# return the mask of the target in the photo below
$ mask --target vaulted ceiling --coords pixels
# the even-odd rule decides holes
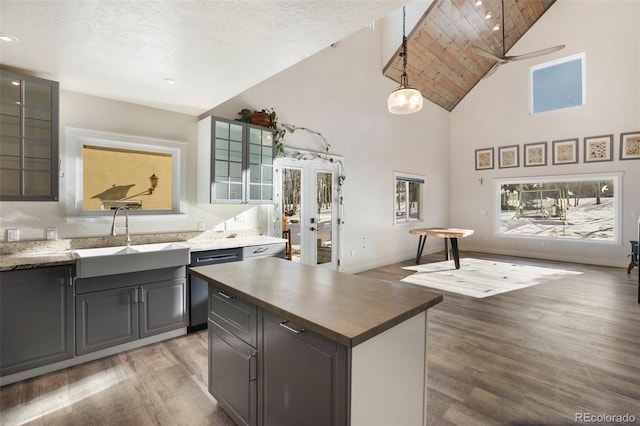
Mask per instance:
[[[425,98],[447,110],[451,111],[478,82],[492,69],[496,61],[480,55],[474,50],[474,46],[502,58],[511,48],[551,6],[556,0],[504,0],[504,4],[499,0],[435,0],[427,10],[412,31],[408,35],[408,62],[407,73],[409,84],[420,91]],[[399,48],[384,69],[384,75],[399,83],[402,72],[402,59]]]
[[[402,7],[403,0],[356,1],[344,0],[186,1],[172,1],[0,0],[0,31],[15,37],[19,42],[1,42],[0,67],[60,82],[62,90],[119,100],[197,116],[327,47]]]

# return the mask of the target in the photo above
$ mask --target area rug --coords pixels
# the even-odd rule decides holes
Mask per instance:
[[[405,282],[444,291],[477,298],[483,298],[536,285],[541,283],[581,274],[581,272],[552,268],[526,265],[515,262],[503,262],[471,258],[462,258],[460,262],[461,268],[456,270],[453,260],[406,267],[402,268],[418,272],[401,280]]]

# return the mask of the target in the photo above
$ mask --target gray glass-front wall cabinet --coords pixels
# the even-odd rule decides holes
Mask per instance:
[[[273,130],[246,123],[214,117],[207,117],[199,123],[198,170],[198,201],[205,203],[271,203],[273,199],[273,161],[274,151]]]
[[[0,70],[0,201],[58,201],[58,157],[59,83],[3,70]]]

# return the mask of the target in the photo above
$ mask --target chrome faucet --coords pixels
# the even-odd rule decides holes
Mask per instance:
[[[115,221],[117,215],[120,210],[124,210],[125,214],[125,233],[126,239],[125,239],[127,247],[131,245],[131,241],[129,233],[129,224],[128,211],[128,207],[121,206],[116,208],[114,212],[111,231],[111,235],[117,236]]]

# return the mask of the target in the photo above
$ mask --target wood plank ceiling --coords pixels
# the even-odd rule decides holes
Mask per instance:
[[[407,73],[409,85],[420,90],[425,98],[450,112],[493,66],[496,62],[477,54],[472,48],[474,46],[500,57],[504,56],[511,48],[548,9],[556,0],[504,0],[504,21],[502,17],[502,0],[435,0],[408,35],[408,62]],[[402,72],[402,59],[399,48],[383,70],[384,75],[399,83]]]

